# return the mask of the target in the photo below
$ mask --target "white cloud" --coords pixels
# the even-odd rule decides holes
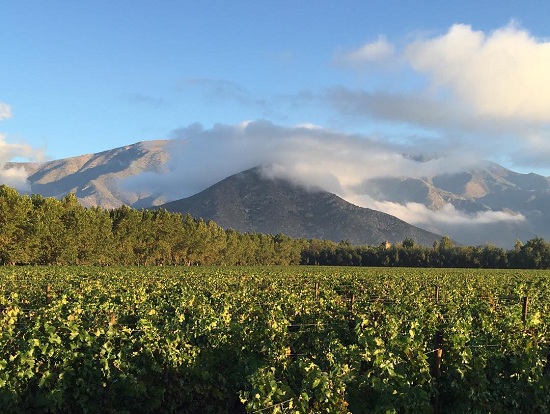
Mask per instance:
[[[387,40],[385,36],[380,35],[377,40],[366,44],[355,50],[350,52],[338,51],[335,58],[336,63],[340,64],[353,66],[360,65],[365,63],[378,62],[378,63],[386,61],[393,57],[395,50],[394,46]]]
[[[14,188],[20,192],[28,192],[31,190],[30,185],[28,181],[28,175],[23,167],[15,167],[7,168],[6,169],[4,165],[0,165],[0,183],[8,186]]]
[[[404,204],[388,201],[375,200],[369,196],[358,194],[351,194],[345,199],[357,205],[381,211],[399,218],[409,223],[438,234],[445,234],[450,235],[458,241],[470,244],[480,244],[491,243],[501,245],[512,245],[516,239],[520,238],[520,234],[525,236],[525,231],[531,227],[524,215],[510,211],[484,211],[470,214],[455,208],[452,204],[448,203],[438,210],[432,210],[420,203],[410,202]]]
[[[12,160],[15,158],[23,158],[32,161],[41,161],[45,159],[44,153],[41,149],[36,149],[27,144],[23,143],[10,143],[6,142],[6,135],[1,133],[0,134],[0,164],[3,164]]]
[[[438,148],[455,152],[467,150],[484,158],[506,160],[522,170],[530,168],[547,169],[550,155],[550,41],[534,38],[525,30],[512,23],[490,33],[473,30],[469,25],[455,24],[443,35],[415,39],[388,57],[400,63],[401,71],[386,71],[384,83],[369,83],[369,89],[355,89],[336,87],[329,89],[325,96],[326,101],[341,114],[347,115],[355,121],[383,123],[383,127],[401,125],[414,132],[409,135],[432,136],[431,142]],[[347,55],[360,57],[362,48]]]
[[[406,57],[414,69],[429,75],[434,88],[449,87],[454,95],[480,115],[499,118],[511,118],[531,122],[550,122],[550,42],[538,40],[514,24],[510,24],[489,34],[473,30],[470,26],[458,24],[452,26],[446,34],[435,38],[415,41],[407,47]]]
[[[318,186],[341,195],[351,193],[366,180],[377,177],[396,176],[425,177],[438,173],[461,171],[476,164],[478,159],[474,157],[465,157],[461,154],[419,162],[410,157],[411,146],[386,142],[372,136],[352,135],[309,126],[293,127],[284,127],[261,121],[248,121],[234,126],[219,124],[207,131],[196,125],[176,130],[167,150],[172,155],[167,166],[168,172],[160,176],[153,174],[143,175],[129,179],[124,185],[134,189],[144,188],[160,190],[172,199],[189,196],[235,173],[260,165],[271,165],[271,176],[284,176],[308,187]]]
[[[395,216],[412,224],[423,226],[435,226],[436,229],[444,229],[446,225],[474,225],[474,226],[498,222],[521,222],[525,221],[525,217],[521,214],[513,212],[499,211],[484,211],[473,214],[469,214],[456,209],[452,204],[448,203],[438,210],[432,210],[428,208],[423,204],[417,203],[408,203],[402,204],[386,201],[370,201],[366,202],[362,202],[363,206],[373,208]]]
[[[30,191],[30,187],[27,180],[28,176],[24,168],[13,164],[7,164],[15,158],[21,158],[29,160],[44,160],[44,154],[42,150],[37,150],[26,144],[19,144],[9,143],[5,141],[6,135],[0,133],[0,184],[4,184],[17,189],[19,191]]]
[[[8,104],[0,102],[0,120],[3,120],[8,119],[12,117],[11,107]]]
[[[311,123],[302,123],[295,126],[298,128],[312,129],[316,129],[318,130],[323,128],[319,125],[318,125]]]

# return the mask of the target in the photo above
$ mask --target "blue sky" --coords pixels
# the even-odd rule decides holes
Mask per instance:
[[[307,125],[334,133],[333,140],[365,137],[365,149],[375,141],[412,153],[454,154],[454,160],[466,157],[490,158],[518,171],[535,171],[550,176],[550,53],[550,2],[540,0],[520,1],[240,1],[58,1],[0,0],[0,139],[0,162],[24,159],[56,159],[105,150],[145,140],[177,138],[197,122],[211,137],[218,123],[236,128],[245,121],[266,121],[296,136],[296,126]],[[269,131],[260,128],[266,135],[257,139],[269,140]],[[298,137],[284,145],[294,145]]]

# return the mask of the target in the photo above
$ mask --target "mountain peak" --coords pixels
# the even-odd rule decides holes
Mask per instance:
[[[318,188],[308,189],[283,178],[268,178],[260,166],[231,176],[193,196],[164,204],[158,207],[171,211],[215,221],[220,226],[243,232],[258,232],[272,234],[280,233],[297,238],[311,238],[328,239],[336,241],[347,240],[355,244],[379,244],[384,241],[398,242],[410,237],[421,244],[430,245],[441,236],[420,229],[382,212],[356,206],[331,193]]]

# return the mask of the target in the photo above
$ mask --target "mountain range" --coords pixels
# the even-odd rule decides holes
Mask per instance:
[[[261,168],[240,171],[189,197],[178,197],[177,181],[168,191],[159,188],[125,184],[127,180],[147,174],[154,174],[160,177],[168,171],[170,155],[169,139],[142,142],[98,153],[45,162],[12,162],[4,164],[4,169],[21,169],[25,171],[30,192],[60,198],[70,192],[74,193],[83,205],[114,208],[124,204],[137,208],[152,208],[161,206],[172,211],[189,212],[194,216],[213,220],[224,227],[242,231],[281,233],[296,237],[321,238],[371,244],[386,240],[396,242],[410,236],[422,244],[429,244],[441,234],[447,234],[460,243],[469,244],[489,243],[510,247],[516,239],[525,240],[538,236],[550,239],[550,179],[533,173],[525,174],[514,172],[494,163],[486,162],[470,169],[450,174],[438,174],[428,177],[377,177],[361,183],[357,191],[379,206],[379,211],[357,206],[321,188],[307,188],[287,179],[274,179],[263,173]],[[385,206],[422,209],[427,218],[410,225],[389,215],[393,210],[384,211]]]
[[[5,164],[4,169],[24,169],[27,175],[27,179],[31,193],[41,194],[46,197],[53,197],[60,198],[69,193],[74,193],[82,205],[87,207],[98,206],[109,209],[118,207],[124,204],[137,208],[153,206],[162,203],[164,199],[158,199],[150,194],[144,195],[139,192],[121,188],[120,183],[126,178],[138,175],[144,172],[162,172],[165,165],[169,158],[169,154],[166,150],[167,141],[163,140],[141,142],[93,154],[89,154],[63,159],[44,162],[10,162]]]

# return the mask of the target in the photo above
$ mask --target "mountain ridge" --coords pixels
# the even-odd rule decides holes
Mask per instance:
[[[96,153],[44,162],[14,162],[6,163],[5,168],[24,168],[27,173],[32,193],[59,198],[69,193],[74,193],[82,204],[87,207],[96,206],[107,208],[115,208],[125,204],[133,207],[143,198],[147,199],[151,195],[142,196],[134,192],[121,189],[119,183],[126,178],[140,174],[145,171],[161,173],[170,155],[164,150],[168,140],[156,140],[154,141],[145,141]],[[165,201],[153,199],[149,202],[151,206]]]

